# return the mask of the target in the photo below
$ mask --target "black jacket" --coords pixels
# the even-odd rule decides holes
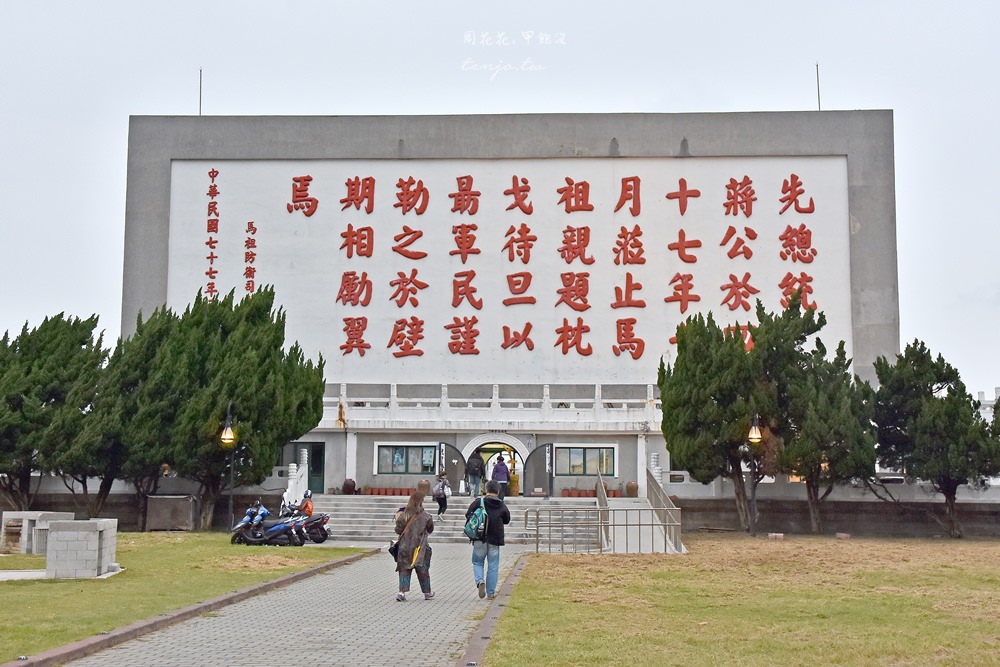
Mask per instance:
[[[510,513],[508,508],[500,498],[495,496],[484,496],[485,506],[488,518],[485,543],[500,546],[504,546],[504,526],[510,522]],[[480,499],[476,498],[470,505],[465,514],[467,521],[480,504]]]
[[[485,463],[481,456],[473,455],[469,460],[466,467],[467,472],[471,476],[475,476],[482,477],[485,469]]]

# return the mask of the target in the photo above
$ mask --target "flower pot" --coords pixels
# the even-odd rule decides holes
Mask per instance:
[[[561,492],[561,496],[564,497],[570,497],[571,493],[571,490],[567,488],[563,488]]]
[[[638,483],[634,480],[626,483],[625,488],[626,496],[632,498],[637,497],[638,493]]]

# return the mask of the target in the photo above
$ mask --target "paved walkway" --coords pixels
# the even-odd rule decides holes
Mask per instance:
[[[363,666],[367,665],[454,666],[470,643],[481,642],[483,637],[471,637],[484,617],[497,618],[507,599],[503,585],[520,555],[529,551],[525,545],[507,545],[501,549],[501,586],[496,601],[479,600],[472,574],[470,545],[459,543],[433,544],[431,579],[435,599],[424,601],[414,573],[407,602],[396,602],[397,580],[392,561],[384,551],[152,633],[65,664],[77,667],[102,665],[168,667],[299,664]]]

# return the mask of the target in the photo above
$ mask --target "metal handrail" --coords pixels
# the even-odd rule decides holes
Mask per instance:
[[[683,546],[681,530],[681,512],[664,491],[659,481],[655,478],[647,466],[646,471],[647,499],[651,507],[655,508],[664,528],[673,547],[678,553],[683,553],[687,550]]]
[[[679,516],[677,524],[669,523],[665,526],[660,517],[677,512],[677,508],[650,507],[646,508],[603,508],[590,505],[586,506],[564,506],[524,510],[525,532],[534,531],[536,553],[546,552],[551,553],[684,553],[686,549],[674,538],[680,534]]]
[[[596,496],[599,507],[602,511],[600,515],[600,522],[602,529],[603,546],[608,547],[612,545],[609,521],[609,516],[607,513],[609,506],[605,485],[599,469],[597,475],[598,479]]]

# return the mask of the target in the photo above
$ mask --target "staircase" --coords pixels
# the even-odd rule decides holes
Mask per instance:
[[[388,545],[390,539],[395,539],[393,514],[407,503],[407,496],[326,495],[314,494],[314,512],[330,513],[331,517],[328,527],[332,540],[348,543],[376,543]],[[534,518],[536,509],[557,507],[563,510],[563,514],[572,513],[572,508],[587,508],[580,514],[592,515],[597,507],[596,499],[566,498],[543,498],[514,496],[505,498],[512,519],[505,529],[505,542],[512,544],[535,544]],[[469,542],[463,532],[466,511],[473,499],[465,496],[451,496],[443,519],[436,517],[437,503],[428,497],[424,508],[435,517],[435,527],[430,543],[457,542]],[[559,534],[559,539],[571,541],[575,547],[573,551],[587,551],[597,542],[597,528],[582,528],[574,526],[571,533]],[[530,525],[526,527],[526,511]]]

